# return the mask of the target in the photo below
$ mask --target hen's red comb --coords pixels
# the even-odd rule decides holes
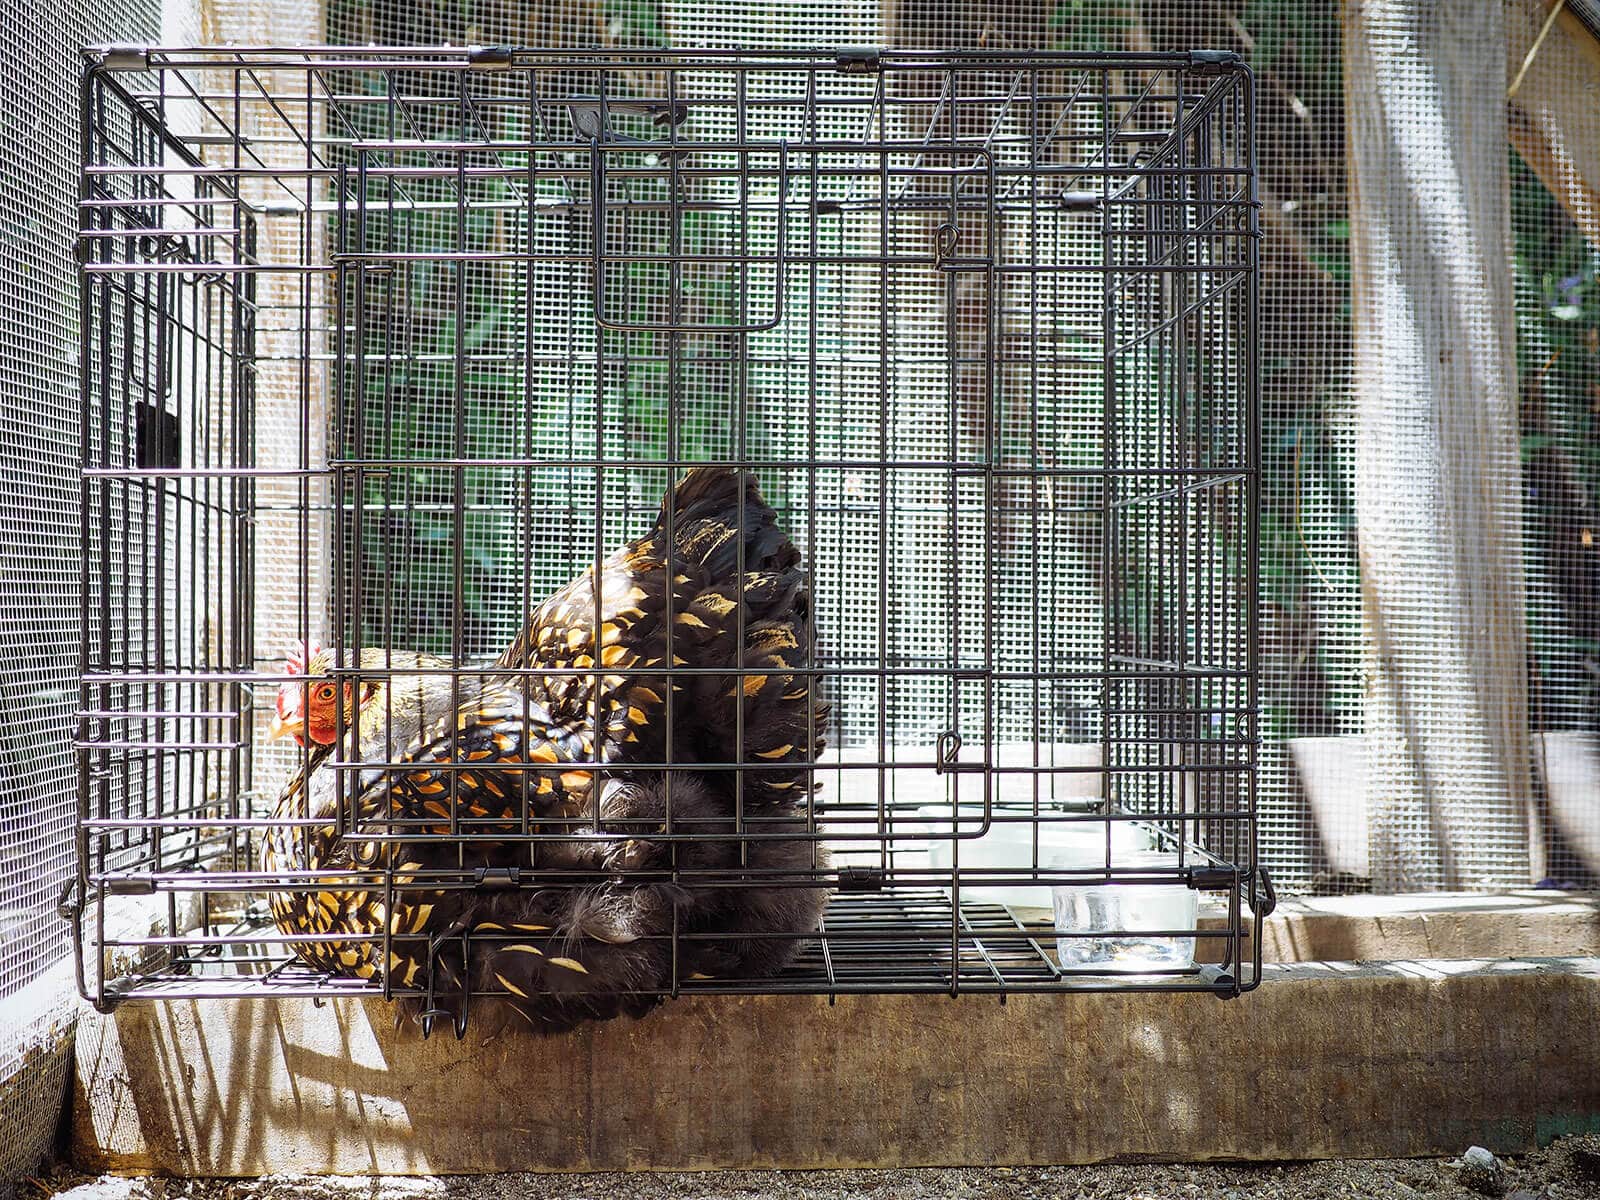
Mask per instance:
[[[285,673],[291,675],[308,673],[311,659],[322,653],[324,648],[318,641],[298,641],[291,644],[285,665]]]

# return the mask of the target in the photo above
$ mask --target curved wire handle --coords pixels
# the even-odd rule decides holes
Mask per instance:
[[[602,329],[633,332],[740,334],[762,332],[776,328],[784,318],[787,275],[786,247],[788,174],[788,141],[778,142],[778,178],[774,305],[770,319],[739,324],[629,321],[606,318],[606,216],[604,155],[601,138],[597,134],[590,137],[591,169],[591,203],[593,210],[593,304],[596,324]],[[769,150],[770,144],[718,143],[717,150]],[[669,202],[669,210],[677,220],[678,201],[675,195]],[[669,154],[680,148],[668,144],[665,148]],[[629,149],[640,148],[645,143],[635,143]]]

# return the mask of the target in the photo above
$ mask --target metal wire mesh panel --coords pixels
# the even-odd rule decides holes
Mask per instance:
[[[328,15],[332,40],[384,44],[529,42],[552,45],[748,45],[754,18],[764,42],[801,47],[815,44],[822,28],[842,44],[1130,51],[1208,46],[1234,47],[1259,72],[1260,190],[1264,226],[1259,365],[1263,399],[1262,645],[1264,720],[1260,773],[1264,856],[1290,887],[1318,892],[1367,890],[1389,864],[1374,862],[1366,790],[1361,597],[1354,498],[1357,427],[1351,364],[1349,218],[1339,6],[1100,0],[1041,5],[1019,0],[977,7],[898,2],[840,10],[783,4],[757,14],[738,5],[649,3],[626,7],[572,4],[530,15],[523,7],[487,0],[446,10],[334,1]],[[1543,877],[1561,886],[1592,886],[1598,864],[1592,795],[1600,775],[1595,743],[1592,586],[1594,469],[1587,380],[1593,375],[1594,228],[1587,183],[1594,171],[1584,97],[1592,91],[1593,5],[1568,5],[1541,38],[1548,11],[1533,0],[1506,5],[1508,77],[1520,79],[1510,105],[1519,372],[1521,376],[1530,717]],[[1412,132],[1448,154],[1444,132],[1419,118]],[[1468,779],[1486,806],[1495,803],[1492,778]],[[1421,842],[1427,831],[1413,822],[1403,836]],[[1453,886],[1490,886],[1458,875]]]
[[[576,4],[531,15],[523,7],[486,0],[457,9],[420,11],[409,5],[335,3],[329,6],[330,41],[377,44],[491,44],[697,46],[888,44],[952,51],[972,47],[1110,52],[1232,46],[1266,74],[1257,103],[1262,143],[1273,148],[1260,162],[1262,213],[1270,235],[1263,243],[1260,363],[1264,422],[1262,624],[1264,719],[1260,780],[1265,857],[1289,886],[1322,891],[1365,887],[1369,869],[1360,787],[1348,774],[1361,759],[1360,594],[1356,571],[1352,479],[1353,453],[1344,142],[1338,14],[1335,4],[1267,5],[1086,2],[1042,5],[1020,0],[975,7],[898,2],[837,9],[784,4],[758,12],[735,4],[686,5],[669,0],[628,7]],[[1056,631],[1058,636],[1097,636],[1086,629]]]
[[[92,20],[100,37],[151,37],[158,28],[157,5],[117,0],[104,5],[0,5],[9,42],[0,100],[8,117],[0,134],[0,201],[7,215],[0,227],[0,388],[6,399],[0,454],[0,682],[0,1069],[0,1194],[52,1151],[71,1066],[71,1024],[76,1005],[71,980],[71,947],[57,912],[62,886],[71,877],[75,775],[70,744],[77,635],[79,518],[74,474],[79,430],[74,339],[77,316],[72,261],[78,132],[76,104],[77,51]]]
[[[1263,856],[1292,888],[1319,892],[1369,890],[1374,874],[1395,877],[1382,850],[1374,857],[1367,799],[1361,598],[1354,499],[1358,429],[1351,363],[1349,216],[1340,8],[1334,4],[1095,2],[1037,6],[1021,1],[978,8],[909,3],[885,5],[885,30],[896,39],[945,48],[972,43],[1114,51],[1204,45],[1233,47],[1258,71],[1263,243],[1260,362],[1263,403],[1262,480]],[[1549,5],[1513,2],[1505,6],[1512,156],[1511,200],[1522,426],[1523,556],[1528,578],[1529,678],[1538,874],[1507,856],[1500,874],[1569,887],[1593,886],[1599,865],[1593,796],[1600,785],[1600,757],[1595,750],[1594,578],[1592,413],[1594,266],[1592,119],[1594,6],[1570,6],[1550,21]],[[1437,118],[1418,112],[1408,133],[1444,156],[1454,151]],[[665,37],[694,37],[701,17],[670,3],[661,7]],[[1463,781],[1486,811],[1500,802],[1493,776],[1482,772]],[[1407,844],[1427,841],[1426,823],[1410,821],[1400,836]],[[1493,888],[1493,880],[1453,874],[1452,887]],[[1418,513],[1428,528],[1441,528],[1445,514]],[[487,29],[498,16],[487,5],[478,12]]]
[[[148,108],[109,77],[86,101],[82,229],[82,357],[98,367],[84,372],[81,425],[84,578],[79,773],[79,887],[86,875],[166,876],[243,864],[249,848],[239,828],[241,799],[250,793],[250,700],[248,683],[237,676],[254,661],[251,647],[254,376],[255,286],[248,265],[257,255],[255,221],[235,188],[210,176],[190,145],[193,135]],[[155,895],[154,884],[125,881],[121,886],[82,892],[69,902],[105,938],[119,917],[109,895]],[[155,942],[125,962],[94,961],[93,968],[137,969],[142,959],[167,955]],[[170,895],[154,920],[169,928],[186,920]],[[137,179],[123,169],[130,160],[153,165]]]
[[[1143,986],[1236,993],[1259,977],[1249,928],[1270,905],[1255,846],[1255,213],[1251,81],[1234,56],[488,51],[108,54],[89,77],[88,352],[86,645],[81,939],[93,998],[376,989],[463,1025],[471,999],[516,999],[538,1022],[634,1011],[679,991],[1041,990]],[[1154,930],[1201,952],[1135,973],[1077,952],[1107,930],[1039,910],[1094,887],[1218,898],[1207,924],[1181,907]],[[304,365],[274,423],[261,421],[263,297],[287,286]],[[299,773],[284,793],[254,785],[257,708],[300,736]],[[154,937],[111,929],[101,899],[153,891],[168,908]],[[267,636],[308,641],[285,669],[255,650],[263,610],[289,616]],[[299,466],[258,466],[267,442],[299,447]]]

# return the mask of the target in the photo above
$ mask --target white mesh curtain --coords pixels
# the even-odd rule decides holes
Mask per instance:
[[[460,42],[560,45],[1041,47],[1086,50],[1224,48],[1245,52],[1257,72],[1264,243],[1260,366],[1263,386],[1263,605],[1265,741],[1261,751],[1263,858],[1289,886],[1320,891],[1401,888],[1484,887],[1527,882],[1531,864],[1558,883],[1592,883],[1600,866],[1600,814],[1570,797],[1596,788],[1595,731],[1600,718],[1593,499],[1600,475],[1588,381],[1595,374],[1593,245],[1579,227],[1593,224],[1592,114],[1582,104],[1597,57],[1578,16],[1555,21],[1510,110],[1510,191],[1518,379],[1501,403],[1517,424],[1513,467],[1492,483],[1513,541],[1507,561],[1526,564],[1527,717],[1511,714],[1497,756],[1527,769],[1466,763],[1448,780],[1420,779],[1401,742],[1375,728],[1383,752],[1367,771],[1366,683],[1371,679],[1371,642],[1364,643],[1356,505],[1358,408],[1352,356],[1350,226],[1341,5],[1267,0],[1016,0],[980,6],[921,0],[868,4],[689,4],[658,0],[530,6],[493,0],[443,8],[330,0],[328,40],[382,44]],[[1400,594],[1424,619],[1408,634],[1418,663],[1432,669],[1447,658],[1433,651],[1456,640],[1456,663],[1472,662],[1473,638],[1457,617],[1399,577]],[[1510,0],[1504,16],[1506,79],[1476,86],[1505,88],[1544,23],[1546,0]],[[1451,727],[1452,708],[1480,692],[1446,667],[1417,698],[1435,739]],[[1444,788],[1456,796],[1458,837],[1481,841],[1482,862],[1445,864],[1429,809]],[[1406,133],[1448,158],[1450,130],[1420,107]],[[1448,526],[1437,495],[1414,518],[1434,531]],[[1485,553],[1463,537],[1440,551],[1470,560]],[[1391,803],[1395,789],[1410,791],[1408,804]]]
[[[160,0],[110,0],[42,5],[9,0],[0,8],[8,68],[0,77],[0,205],[0,422],[0,754],[0,1190],[32,1170],[51,1148],[70,1067],[70,1029],[76,1000],[66,928],[56,912],[62,887],[71,872],[76,778],[71,742],[77,700],[78,584],[78,324],[73,243],[76,232],[79,49],[88,41],[157,39],[163,32]],[[166,27],[177,37],[195,36],[195,27],[176,20]]]

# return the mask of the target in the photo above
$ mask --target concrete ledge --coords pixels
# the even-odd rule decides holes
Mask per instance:
[[[1318,961],[1379,962],[1420,959],[1600,956],[1600,898],[1593,894],[1531,889],[1492,894],[1460,893],[1284,898],[1263,926],[1263,961],[1278,963]],[[1222,943],[1203,939],[1196,947],[1202,960],[1221,961]],[[1226,928],[1226,917],[1220,909],[1201,914],[1201,927]],[[1052,914],[1041,911],[1037,918],[1048,923]]]
[[[381,1002],[187,1001],[136,1004],[80,1024],[73,1136],[75,1160],[88,1170],[213,1175],[380,1173],[1077,1163],[1123,1158],[1191,1160],[1417,1156],[1455,1153],[1472,1142],[1515,1154],[1562,1132],[1600,1129],[1600,1080],[1594,1031],[1600,1027],[1600,958],[1273,966],[1260,990],[1228,1003],[1208,996],[1117,994],[1012,998],[856,997],[696,998],[675,1003],[640,1023],[619,1022],[555,1039],[398,1038]]]
[[[1270,963],[1325,961],[1374,962],[1443,958],[1577,957],[1600,956],[1600,895],[1531,888],[1499,893],[1447,893],[1283,898],[1263,927],[1263,960]],[[1218,904],[1201,908],[1200,928],[1227,928],[1226,910]],[[1201,939],[1195,947],[1201,962],[1221,962],[1225,948],[1221,941]],[[1054,924],[1050,909],[1013,908],[1023,918],[1046,926]]]
[[[1600,956],[1600,897],[1538,888],[1495,894],[1360,895],[1285,899],[1263,927],[1263,956],[1269,962],[1324,961],[1391,961],[1407,959]]]

